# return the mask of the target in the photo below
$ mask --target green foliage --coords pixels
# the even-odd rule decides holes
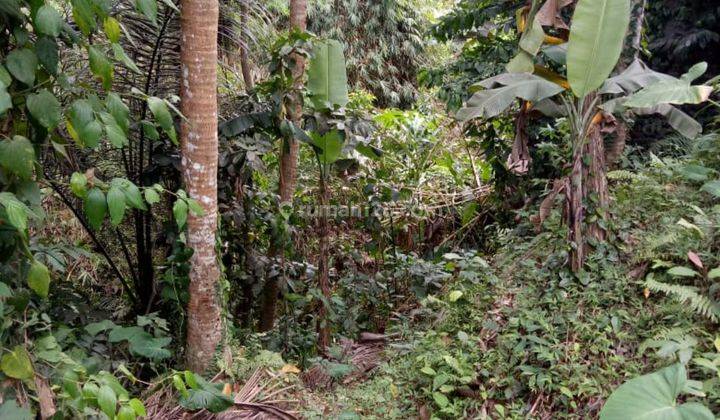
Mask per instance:
[[[630,0],[579,0],[574,12],[568,45],[567,62],[568,80],[576,97],[582,98],[599,88],[608,77],[615,67],[621,53],[625,36],[630,20]]]
[[[347,77],[342,45],[336,40],[314,42],[312,57],[309,64],[308,73],[308,89],[313,106],[316,110],[342,108],[346,106],[349,100],[348,98]]]
[[[378,3],[344,0],[337,2],[322,0],[309,3],[308,12],[308,30],[320,36],[337,40],[344,45],[349,85],[355,89],[364,89],[376,95],[378,107],[409,107],[417,99],[417,74],[424,60],[424,50],[422,34],[427,24],[411,0],[396,0]]]
[[[204,409],[214,413],[222,412],[234,404],[232,398],[222,393],[223,383],[216,384],[208,382],[200,376],[186,370],[182,375],[176,373],[173,377],[173,382],[176,389],[180,394],[179,402],[186,409],[192,411],[196,411]]]
[[[600,413],[600,420],[655,418],[661,417],[668,419],[713,419],[714,415],[706,407],[701,404],[693,402],[678,404],[677,399],[680,394],[687,391],[688,384],[686,368],[679,363],[653,373],[630,380],[613,392]]]

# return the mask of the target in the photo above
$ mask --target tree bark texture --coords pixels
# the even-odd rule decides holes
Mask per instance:
[[[281,203],[292,202],[297,182],[297,167],[299,148],[299,142],[293,138],[287,138],[283,140],[280,152],[279,191]],[[267,280],[263,290],[263,297],[259,330],[263,332],[269,331],[274,327],[279,291],[279,277],[274,277]],[[305,70],[305,59],[299,55],[293,55],[294,62],[293,77],[295,81],[295,93],[292,97],[287,107],[288,117],[296,126],[301,126],[303,106],[302,97],[303,77]],[[307,27],[307,0],[290,0],[290,22],[291,28],[305,31]],[[282,250],[275,250],[271,253],[276,255]]]
[[[181,26],[182,30],[181,49],[182,76],[181,91],[181,110],[187,120],[182,122],[181,127],[183,177],[189,197],[198,201],[205,212],[201,217],[189,213],[187,223],[187,243],[194,251],[191,261],[189,294],[186,360],[188,369],[198,372],[205,372],[211,364],[216,349],[222,338],[221,305],[218,291],[220,272],[215,248],[218,215],[217,198],[218,147],[217,124],[217,40],[219,9],[217,0],[181,0]]]
[[[583,140],[575,149],[570,180],[570,191],[568,195],[568,214],[569,238],[573,245],[571,256],[571,268],[573,272],[581,271],[590,248],[589,239],[596,242],[603,242],[606,237],[606,231],[602,223],[607,217],[607,211],[609,204],[609,194],[606,174],[607,170],[605,155],[603,135],[601,130],[602,116],[599,112],[594,118]],[[591,215],[593,219],[588,223]]]
[[[249,47],[248,43],[250,38],[247,36],[248,26],[247,28],[248,10],[247,2],[251,0],[242,0],[240,4],[240,9],[241,37],[242,37],[240,45],[240,62],[242,74],[246,89],[246,92],[250,92],[254,87],[254,82],[252,72],[251,64],[248,53]]]
[[[620,60],[618,64],[618,68],[621,72],[633,63],[639,57],[641,49],[642,34],[645,16],[646,4],[647,0],[631,0],[631,19]]]
[[[281,150],[280,173],[280,183],[279,190],[281,202],[285,202],[292,201],[296,186],[297,176],[297,163],[299,147],[297,140],[293,138],[290,138],[285,140]],[[288,117],[295,125],[299,125],[302,118],[302,97],[303,77],[305,69],[305,61],[303,57],[299,55],[294,55],[293,58],[295,66],[293,70],[293,77],[295,81],[295,93],[290,101],[288,108]],[[296,29],[301,31],[305,31],[307,26],[307,0],[291,0],[290,5],[290,24],[292,29]]]
[[[324,299],[319,308],[317,320],[317,325],[318,339],[317,346],[319,354],[325,354],[326,350],[330,343],[330,329],[325,302],[329,302],[331,297],[329,281],[329,224],[328,219],[329,195],[326,179],[321,169],[319,196],[319,200],[321,212],[318,222],[319,245],[318,260],[318,284]]]

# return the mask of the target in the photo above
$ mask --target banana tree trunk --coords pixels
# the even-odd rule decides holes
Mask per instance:
[[[218,154],[217,119],[217,40],[219,9],[217,0],[181,0],[181,26],[182,30],[181,51],[182,74],[181,91],[181,110],[186,119],[181,125],[183,177],[188,194],[203,207],[204,214],[200,216],[190,214],[187,221],[187,245],[195,251],[191,259],[189,294],[186,360],[188,369],[198,372],[206,372],[222,337],[221,305],[218,290],[220,274],[215,245],[216,239],[218,210],[217,205],[217,176]]]
[[[329,226],[327,210],[329,203],[329,193],[327,186],[326,179],[321,169],[319,194],[320,214],[318,221],[319,247],[317,279],[318,277],[318,286],[323,296],[324,300],[319,307],[317,323],[318,340],[317,346],[319,354],[325,354],[326,350],[330,343],[330,328],[325,303],[330,301],[329,270]]]
[[[585,259],[591,248],[591,243],[603,242],[606,237],[605,222],[609,203],[609,196],[603,137],[600,127],[602,117],[599,112],[594,118],[588,130],[577,142],[574,148],[572,169],[570,177],[570,191],[567,198],[567,220],[569,228],[569,238],[572,244],[570,256],[571,268],[573,272],[578,272],[584,267]]]
[[[296,189],[297,179],[297,165],[299,149],[299,142],[293,138],[285,138],[280,151],[279,192],[281,203],[291,202]],[[259,325],[259,330],[265,332],[274,328],[279,291],[279,277],[274,277],[266,281],[263,291],[263,300]],[[294,54],[293,58],[295,65],[293,72],[296,94],[292,96],[287,108],[289,119],[297,126],[301,124],[303,106],[302,97],[303,77],[305,70],[305,59],[301,56]],[[290,0],[290,21],[291,27],[303,31],[307,29],[307,0]],[[271,254],[275,257],[280,250],[273,250]]]

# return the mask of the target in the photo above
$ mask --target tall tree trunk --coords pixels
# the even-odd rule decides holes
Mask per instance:
[[[254,87],[254,83],[251,66],[248,54],[249,44],[248,46],[249,38],[247,35],[248,29],[247,25],[248,13],[248,2],[251,0],[242,0],[240,6],[241,41],[240,44],[240,61],[241,69],[246,88],[246,92],[250,92]]]
[[[281,150],[279,194],[282,202],[292,201],[296,186],[297,176],[297,164],[299,145],[296,139],[292,138],[287,138],[284,145]],[[294,55],[293,58],[295,65],[293,72],[293,77],[295,81],[295,92],[288,107],[288,115],[290,120],[296,125],[300,124],[302,117],[302,97],[303,77],[305,69],[305,58],[299,55]],[[290,0],[290,24],[292,29],[296,29],[301,31],[305,31],[307,27],[307,0]]]
[[[622,71],[628,67],[634,61],[639,58],[641,48],[642,34],[647,0],[631,0],[631,18],[624,44],[624,47],[618,65],[618,70]]]
[[[329,225],[328,221],[329,201],[329,193],[323,168],[321,166],[320,171],[320,185],[319,193],[320,215],[318,219],[319,250],[318,255],[318,284],[325,302],[322,301],[318,312],[317,325],[318,339],[317,346],[319,354],[324,354],[330,343],[330,330],[325,303],[330,301],[329,270]]]
[[[189,294],[186,362],[189,369],[198,372],[207,371],[222,337],[221,306],[218,290],[220,271],[215,248],[218,212],[217,203],[218,140],[217,133],[217,40],[219,9],[218,0],[181,0],[181,61],[182,65],[181,110],[187,120],[182,122],[181,127],[183,176],[188,195],[199,202],[205,213],[201,216],[189,215],[187,223],[188,228],[187,245],[195,251],[191,259]]]
[[[281,203],[291,202],[296,188],[299,145],[296,139],[290,137],[284,139],[280,154],[279,193]],[[279,277],[276,276],[267,280],[263,290],[263,299],[259,329],[264,332],[270,330],[274,327],[279,290]],[[302,118],[302,110],[303,106],[302,97],[303,77],[305,70],[305,59],[299,55],[293,55],[294,62],[293,77],[295,81],[295,93],[291,98],[287,107],[288,117],[296,126],[300,125]],[[305,31],[307,26],[307,0],[290,0],[290,20],[291,28]],[[283,250],[273,250],[274,257]]]

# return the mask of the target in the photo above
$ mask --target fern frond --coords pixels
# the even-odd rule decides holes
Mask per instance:
[[[681,302],[687,305],[696,313],[716,323],[720,314],[720,308],[715,304],[706,296],[701,295],[696,287],[682,285],[670,284],[657,281],[650,277],[645,280],[645,286],[652,291],[664,293],[675,298]]]
[[[647,179],[647,177],[643,175],[639,174],[626,170],[615,170],[607,173],[607,179],[614,181],[637,181]]]

